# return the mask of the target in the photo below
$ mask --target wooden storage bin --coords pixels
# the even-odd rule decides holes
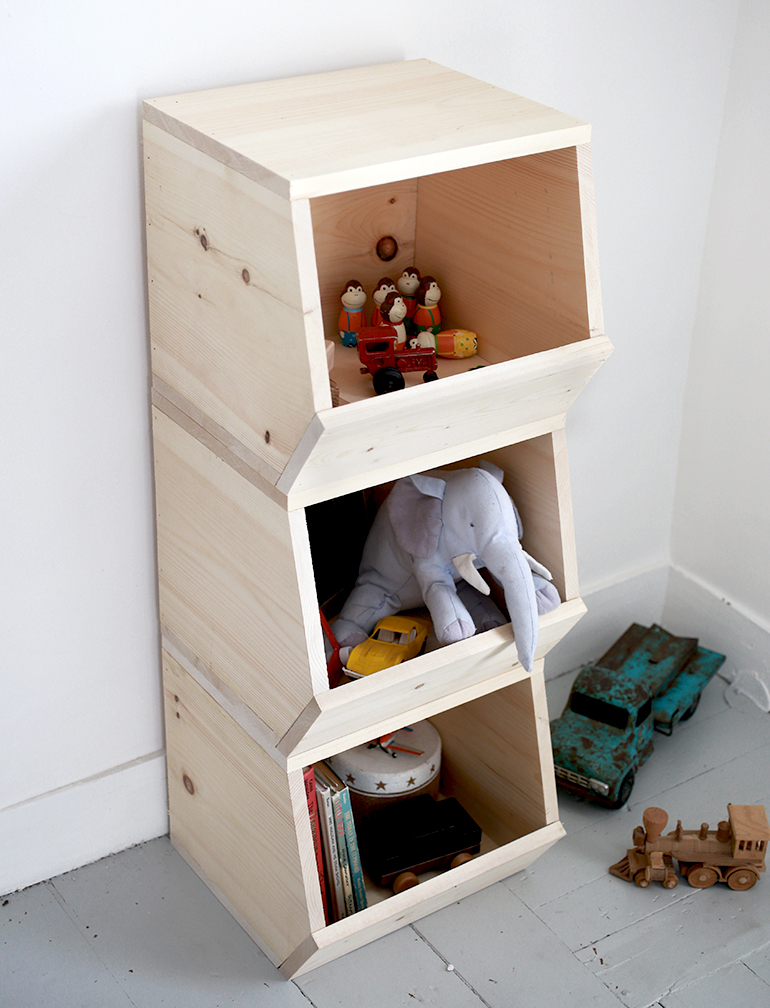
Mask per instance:
[[[395,896],[367,881],[368,909],[325,926],[301,770],[284,771],[242,723],[238,723],[170,654],[163,652],[172,837],[179,851],[287,978],[297,976],[528,866],[564,834],[558,816],[541,660],[531,676],[511,670],[505,687],[466,703],[451,695],[433,720],[443,738],[442,789],[444,796],[456,796],[483,828],[482,853],[471,862],[446,872],[426,874],[418,887]],[[324,757],[340,749],[340,744],[325,747]]]
[[[581,178],[590,183],[589,151],[581,145],[498,161],[310,200],[317,270],[326,339],[338,341],[337,326],[342,286],[353,275],[371,292],[382,275],[398,277],[404,268],[419,263],[423,271],[438,277],[442,291],[442,327],[466,327],[478,332],[479,356],[461,361],[439,360],[439,375],[465,372],[481,364],[498,363],[564,347],[589,338],[598,305],[589,305],[587,277],[594,249],[585,248],[580,199]],[[350,402],[373,397],[371,382],[359,378],[357,353],[340,348],[333,377],[337,378],[343,400]],[[375,252],[381,235],[394,236],[399,250],[393,261],[382,262]],[[407,375],[407,384],[420,386],[421,375]]]
[[[342,750],[382,733],[393,719],[416,720],[432,712],[431,706],[453,692],[496,690],[497,677],[517,661],[510,624],[419,656],[404,664],[329,690],[309,539],[303,511],[288,512],[261,490],[257,476],[241,464],[239,471],[156,407],[155,415],[156,489],[161,607],[164,636],[186,646],[216,682],[244,702],[272,734],[293,767],[318,759],[318,751],[338,739]],[[506,485],[519,506],[525,531],[523,546],[551,570],[563,604],[541,618],[536,657],[542,657],[586,611],[578,593],[563,431],[559,430],[485,455],[506,472]]]
[[[602,334],[588,124],[423,60],[409,62],[154,100],[145,103],[145,155],[151,325],[155,386],[218,437],[233,438],[265,477],[296,507],[365,486],[376,472],[379,483],[410,473],[414,458],[425,459],[424,468],[445,464],[457,445],[472,440],[480,452],[552,429],[611,348]],[[447,319],[479,333],[481,358],[497,365],[470,372],[473,360],[439,382],[407,388],[396,400],[370,395],[371,379],[356,373],[343,347],[336,373],[348,405],[332,410],[323,337],[333,335],[342,284],[353,275],[367,284],[413,263],[441,278]],[[375,253],[378,238],[393,233],[401,251],[386,264]],[[396,144],[373,116],[381,106],[390,107]],[[439,374],[459,367],[442,361]]]
[[[541,659],[584,613],[577,582],[564,431],[566,409],[612,348],[602,331],[587,124],[424,60],[151,100],[145,104],[145,166],[161,627],[163,642],[172,840],[288,977],[298,974],[527,865],[559,837]],[[518,663],[510,624],[428,653],[397,667],[329,689],[319,611],[320,574],[313,566],[316,509],[335,509],[349,495],[434,467],[475,464],[481,456],[498,464],[523,518],[525,548],[552,571],[563,604],[541,618],[535,671],[529,676]],[[486,831],[483,856],[394,898],[374,893],[369,909],[324,927],[302,779],[306,765],[424,717],[433,719],[444,739],[443,790],[458,797]],[[439,364],[440,380],[376,397],[353,352],[337,345],[334,378],[342,404],[332,408],[324,340],[335,335],[341,285],[353,275],[367,286],[412,264],[440,278],[444,322],[478,332],[480,357]],[[378,239],[395,237],[398,255],[385,264],[375,254]],[[358,566],[354,550],[347,551],[348,571]],[[381,123],[392,116],[394,142]]]

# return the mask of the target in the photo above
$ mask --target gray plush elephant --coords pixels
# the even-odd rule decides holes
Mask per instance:
[[[488,597],[490,589],[477,570],[484,566],[503,587],[521,665],[531,672],[537,639],[539,613],[553,609],[561,602],[547,570],[523,551],[519,541],[522,533],[518,512],[502,484],[503,471],[483,460],[478,467],[418,474],[398,481],[378,512],[364,548],[358,579],[333,628],[340,647],[354,646],[367,638],[381,618],[425,604],[429,610],[439,644],[453,643],[505,622],[504,616]]]

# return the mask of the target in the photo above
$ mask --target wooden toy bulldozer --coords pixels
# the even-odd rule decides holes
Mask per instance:
[[[679,872],[694,888],[705,888],[724,880],[731,889],[743,891],[751,888],[765,869],[765,857],[770,831],[764,806],[728,804],[728,821],[720,821],[716,830],[709,830],[706,822],[698,830],[684,831],[679,819],[676,829],[665,835],[661,835],[668,821],[668,814],[662,809],[654,807],[646,809],[643,815],[643,827],[637,827],[633,834],[634,847],[628,850],[624,858],[609,868],[611,874],[642,887],[648,886],[653,880],[662,882],[664,887],[673,888],[679,883],[672,859],[678,860]]]

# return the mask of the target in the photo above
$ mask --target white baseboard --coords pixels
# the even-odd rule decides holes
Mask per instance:
[[[662,566],[583,594],[588,611],[584,617],[546,657],[545,672],[548,683],[549,711],[551,718],[559,715],[567,699],[575,673],[583,665],[599,658],[632,622],[648,626],[656,622],[674,635],[697,637],[701,646],[726,654],[726,660],[718,675],[730,683],[741,673],[750,681],[756,676],[770,692],[770,624],[722,596],[715,588],[680,568]]]
[[[725,654],[726,660],[719,674],[730,682],[741,672],[754,673],[770,687],[770,624],[764,623],[759,617],[719,594],[717,590],[683,569],[673,568],[670,573],[668,590],[664,609],[663,624],[671,633],[698,637],[700,645]]]
[[[38,883],[136,844],[168,833],[165,761],[163,752],[152,754],[97,776],[25,801],[0,811],[0,893],[7,893]]]

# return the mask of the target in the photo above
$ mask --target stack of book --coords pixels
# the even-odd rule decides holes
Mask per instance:
[[[306,792],[322,897],[327,925],[367,907],[367,901],[358,843],[348,788],[325,762],[318,762],[304,771]]]

